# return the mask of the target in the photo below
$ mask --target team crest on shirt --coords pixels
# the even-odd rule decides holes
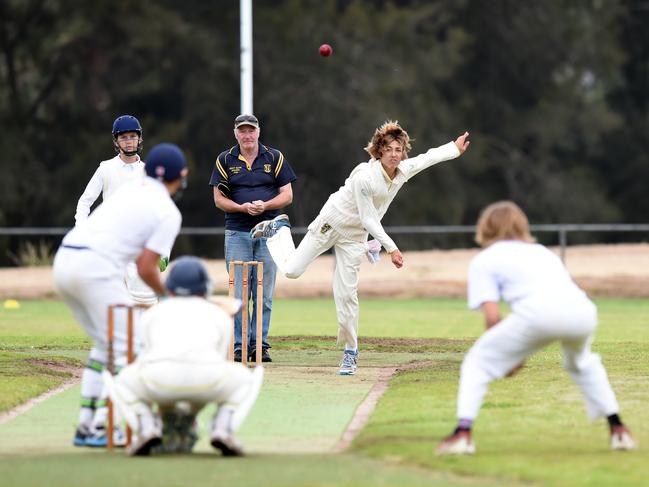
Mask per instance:
[[[237,174],[241,171],[242,167],[243,166],[233,166],[229,167],[229,169],[232,174]]]
[[[271,171],[271,164],[264,164],[263,167],[265,173],[270,173]]]
[[[324,223],[320,229],[320,233],[323,234],[324,234],[329,231],[332,227],[327,223]]]

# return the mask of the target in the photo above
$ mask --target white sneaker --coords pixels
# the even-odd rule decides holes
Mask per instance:
[[[350,350],[345,350],[340,366],[339,375],[344,375],[346,376],[355,374],[357,370],[357,361],[358,353]]]
[[[612,428],[611,433],[611,449],[618,451],[625,451],[637,449],[637,445],[630,432],[624,425],[620,425]]]
[[[266,220],[259,223],[250,231],[250,235],[251,239],[265,238],[269,238],[275,235],[280,228],[284,226],[290,226],[289,216],[285,214],[281,214],[271,220]]]
[[[380,261],[380,257],[381,245],[377,240],[373,239],[367,242],[367,250],[366,255],[368,260],[372,265]]]
[[[476,450],[471,435],[471,431],[457,431],[443,440],[437,447],[435,451],[435,455],[459,455],[474,454]]]
[[[108,446],[106,426],[99,425],[92,428],[85,440],[85,446],[103,448]],[[115,425],[113,429],[113,447],[122,447],[126,446],[127,438],[124,430],[120,425]],[[76,436],[75,439],[75,445],[79,446],[76,442]]]
[[[113,439],[113,443],[115,447],[125,447],[127,443],[127,435],[124,428],[118,425],[114,427]]]

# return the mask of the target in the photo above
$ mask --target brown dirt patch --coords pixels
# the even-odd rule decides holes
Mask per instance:
[[[77,365],[62,361],[57,361],[53,359],[29,358],[31,359],[25,360],[31,365],[37,367],[45,368],[57,374],[70,376],[75,379],[78,379],[82,376],[83,368]]]
[[[460,344],[470,344],[474,343],[474,339],[425,338],[375,337],[362,337],[363,350],[381,348],[396,350],[407,349],[415,347],[428,349],[456,347]],[[281,336],[273,337],[273,344],[279,344],[288,343],[294,346],[302,342],[309,343],[321,341],[324,342],[331,342],[331,336],[312,336]]]
[[[464,297],[466,290],[466,273],[470,259],[477,253],[478,249],[461,249],[446,251],[440,250],[404,252],[405,266],[401,269],[395,269],[384,253],[379,263],[374,265],[364,262],[361,268],[359,291],[360,295],[366,297]],[[567,247],[566,264],[572,276],[592,297],[649,297],[649,244],[621,244]],[[0,299],[19,299],[48,298],[56,296],[50,267],[0,269]],[[328,297],[332,295],[331,284],[334,262],[332,255],[323,255],[316,259],[300,279],[292,280],[278,275],[276,291],[277,297]],[[227,294],[227,272],[223,260],[212,260],[207,263],[218,294]]]

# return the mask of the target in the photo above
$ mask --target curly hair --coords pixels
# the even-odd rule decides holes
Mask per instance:
[[[480,246],[486,247],[497,241],[504,240],[517,240],[525,242],[535,242],[535,239],[531,236],[527,217],[521,208],[512,201],[499,201],[489,205],[482,211],[476,226],[476,231],[475,240]]]
[[[364,149],[367,152],[375,159],[380,159],[382,154],[383,148],[385,147],[395,140],[400,143],[403,149],[403,159],[406,159],[408,153],[411,149],[410,141],[411,140],[407,132],[399,125],[398,121],[393,121],[389,120],[384,123],[380,127],[376,129],[372,138]]]

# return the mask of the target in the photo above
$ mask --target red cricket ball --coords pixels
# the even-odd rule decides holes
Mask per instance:
[[[330,45],[325,43],[326,44],[322,44],[319,48],[319,54],[323,57],[328,57],[333,53],[333,49]]]

